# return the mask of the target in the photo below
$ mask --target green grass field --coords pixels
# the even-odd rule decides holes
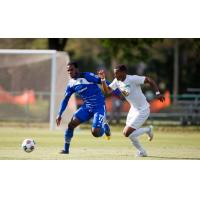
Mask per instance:
[[[129,140],[121,134],[123,127],[114,127],[111,127],[112,131],[112,137],[110,141],[108,141],[104,138],[94,138],[91,134],[89,128],[82,128],[75,131],[75,135],[71,144],[71,151],[69,155],[60,155],[58,152],[63,148],[63,131],[49,131],[45,128],[5,127],[0,127],[0,160],[22,160],[26,159],[35,160],[71,160],[69,159],[78,160],[132,160],[137,159],[144,160],[149,159],[153,160],[164,159],[166,160],[171,159],[200,159],[200,127],[170,127],[172,128],[163,127],[155,128],[154,132],[155,136],[153,141],[149,142],[146,135],[142,136],[140,140],[148,152],[149,157],[143,158],[135,158],[135,150]],[[21,144],[24,138],[33,138],[36,142],[36,148],[33,152],[29,153],[24,152],[21,148]]]

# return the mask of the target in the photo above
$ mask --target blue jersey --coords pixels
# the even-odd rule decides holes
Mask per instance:
[[[79,77],[75,79],[71,79],[67,85],[66,89],[65,96],[61,104],[59,112],[59,116],[61,116],[64,111],[65,110],[68,103],[69,99],[73,93],[75,93],[79,95],[83,100],[84,101],[84,105],[88,108],[94,108],[100,106],[105,105],[105,98],[97,84],[101,84],[101,79],[96,75],[92,73],[88,72],[83,72],[85,73],[80,73],[80,75]]]

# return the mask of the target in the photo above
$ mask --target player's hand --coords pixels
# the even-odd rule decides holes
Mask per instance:
[[[98,76],[102,79],[105,79],[105,71],[103,70],[99,70],[98,72]]]
[[[125,89],[124,91],[121,91],[121,92],[125,97],[129,96],[129,91],[128,93]]]
[[[163,102],[165,101],[165,97],[161,94],[160,94],[156,96],[158,100],[159,99],[162,103]]]
[[[59,126],[61,122],[62,118],[61,116],[57,116],[56,121],[57,126]]]

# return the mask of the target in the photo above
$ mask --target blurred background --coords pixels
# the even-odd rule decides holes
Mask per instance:
[[[128,73],[133,74],[149,76],[155,80],[158,84],[160,89],[167,99],[164,104],[154,99],[154,94],[147,85],[143,89],[144,93],[151,105],[151,115],[148,121],[149,123],[167,125],[200,125],[200,58],[199,54],[200,50],[200,39],[193,39],[151,38],[87,38],[38,38],[1,38],[0,44],[0,122],[25,123],[28,125],[35,123],[49,123],[52,111],[54,122],[68,79],[65,66],[71,60],[78,62],[81,71],[90,71],[96,73],[98,69],[102,68],[106,71],[108,80],[112,82],[113,78],[112,68],[117,64],[125,64],[128,68]],[[128,103],[118,98],[116,95],[107,96],[106,102],[108,113],[108,119],[110,123],[116,124],[124,123],[129,107]],[[71,98],[65,117],[67,122],[73,113],[82,103],[78,96]],[[18,50],[56,50],[56,60],[52,59],[52,55],[47,53],[27,53]],[[5,49],[13,49],[16,53],[10,53]],[[56,71],[52,70],[53,62],[55,61]],[[51,106],[51,102],[54,97],[53,112]],[[56,90],[52,93],[52,87]]]

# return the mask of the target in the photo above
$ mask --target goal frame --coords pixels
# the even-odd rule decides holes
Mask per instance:
[[[57,68],[56,59],[56,55],[57,51],[55,50],[44,50],[20,49],[0,49],[0,54],[5,54],[9,55],[14,54],[18,55],[27,54],[38,55],[36,54],[45,55],[43,54],[52,56],[51,57],[51,86],[50,103],[50,112],[49,125],[49,129],[51,130],[55,129],[54,114],[55,116],[55,108],[56,88],[56,72]]]

